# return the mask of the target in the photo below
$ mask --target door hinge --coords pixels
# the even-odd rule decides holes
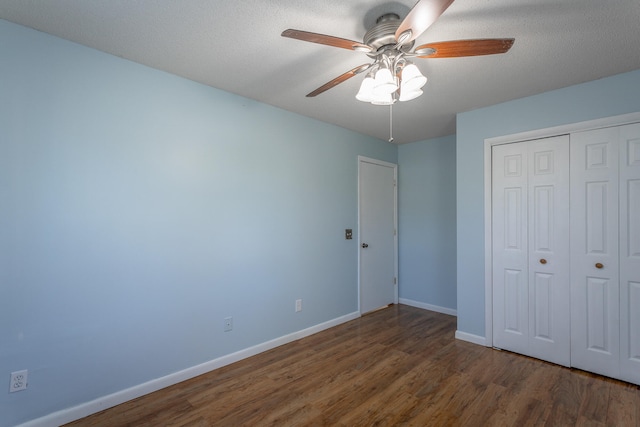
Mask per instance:
[[[394,285],[397,284],[397,279],[395,276],[393,281]]]

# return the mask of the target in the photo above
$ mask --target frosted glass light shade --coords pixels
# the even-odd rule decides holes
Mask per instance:
[[[375,82],[374,78],[368,75],[362,82],[359,91],[356,95],[356,99],[360,101],[367,102],[372,102],[374,99],[373,90]]]
[[[376,72],[375,78],[375,82],[374,86],[373,91],[374,96],[386,94],[390,94],[396,91],[398,88],[396,81],[390,70],[386,68],[382,68]]]
[[[423,94],[423,91],[419,89],[415,90],[409,91],[402,89],[400,94],[399,101],[404,102],[404,101],[408,101],[416,98]]]
[[[374,99],[374,100],[370,102],[374,105],[390,105],[394,103],[394,99],[392,93],[387,93],[389,94],[384,94],[376,95]]]
[[[427,78],[421,74],[417,66],[413,64],[409,64],[402,69],[402,73],[401,92],[408,92],[418,90],[427,83]]]

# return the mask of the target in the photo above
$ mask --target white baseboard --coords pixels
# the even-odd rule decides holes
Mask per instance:
[[[167,387],[203,374],[260,353],[319,332],[360,317],[360,312],[354,312],[311,327],[247,348],[177,372],[138,385],[79,405],[74,407],[58,411],[43,417],[32,420],[20,425],[19,427],[56,427],[76,420]]]
[[[449,308],[437,306],[413,300],[400,298],[399,303],[419,308],[454,316],[457,316],[457,310]],[[455,333],[455,338],[461,340],[484,346],[486,346],[486,341],[485,337],[480,336],[463,332],[457,330]]]
[[[485,337],[472,334],[464,332],[457,330],[455,333],[455,338],[464,341],[484,346],[487,346]]]
[[[455,316],[457,316],[457,310],[445,307],[438,306],[421,302],[403,298],[399,298],[399,303],[402,304],[411,306],[423,309],[445,314]]]

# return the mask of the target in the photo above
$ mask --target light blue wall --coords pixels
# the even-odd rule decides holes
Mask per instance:
[[[483,149],[484,139],[499,136],[640,111],[640,70],[631,72],[497,105],[457,115],[457,121],[457,277],[458,331],[481,336],[485,335],[484,286],[484,193]]]
[[[357,310],[357,240],[344,240],[344,228],[357,229],[357,155],[397,162],[396,146],[211,88],[0,20],[0,379],[0,388],[8,387],[9,372],[29,368],[29,390],[17,393],[0,392],[0,426],[12,425],[85,402],[353,312]],[[223,317],[234,316],[234,331],[223,333]],[[294,314],[294,299],[304,298],[304,311]]]
[[[399,259],[399,297],[413,301],[456,310],[456,154],[456,142],[455,135],[398,146]]]

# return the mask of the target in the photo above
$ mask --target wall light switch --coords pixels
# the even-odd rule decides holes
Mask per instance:
[[[227,332],[232,331],[233,327],[233,318],[231,317],[228,317],[224,318],[224,332]]]
[[[352,229],[345,229],[345,239],[350,240],[353,238],[352,235]]]

